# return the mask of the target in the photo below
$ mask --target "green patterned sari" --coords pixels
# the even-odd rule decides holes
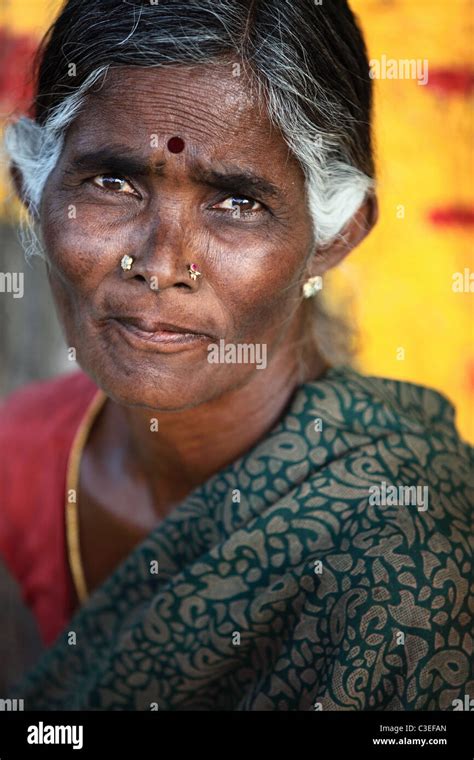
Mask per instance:
[[[455,432],[453,406],[437,392],[417,385],[364,376],[348,368],[332,369],[322,379],[299,386],[272,432],[240,458],[196,489],[133,551],[75,615],[68,627],[11,695],[25,698],[25,709],[306,711],[311,710],[453,710],[467,694],[474,695],[472,668],[472,551],[469,547],[473,496],[472,450]]]

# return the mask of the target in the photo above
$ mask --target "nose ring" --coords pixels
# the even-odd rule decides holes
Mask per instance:
[[[126,254],[122,257],[121,262],[121,266],[122,270],[127,271],[131,269],[134,261],[133,257],[130,256]]]
[[[202,274],[198,269],[197,265],[194,263],[192,263],[188,265],[188,272],[191,279],[196,280],[198,276],[202,276]]]
[[[120,264],[123,271],[128,271],[133,267],[134,258],[126,254],[122,258]],[[197,264],[192,263],[188,265],[187,270],[191,279],[195,280],[202,275],[198,268]]]

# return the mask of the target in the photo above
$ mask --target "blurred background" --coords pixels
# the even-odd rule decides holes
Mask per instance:
[[[364,372],[428,385],[446,394],[456,404],[458,429],[465,439],[474,442],[474,378],[473,317],[474,265],[472,250],[474,217],[472,140],[474,71],[473,52],[473,3],[467,0],[351,0],[364,30],[371,59],[415,59],[429,62],[428,82],[421,86],[416,79],[375,79],[375,132],[379,183],[380,221],[372,234],[332,276],[328,285],[334,307],[347,309],[358,327],[360,338],[357,368]],[[41,260],[27,264],[18,241],[19,204],[13,198],[4,160],[0,167],[0,272],[23,272],[28,298],[14,298],[12,293],[0,292],[0,398],[22,384],[76,368],[67,359],[66,348],[57,323]],[[28,108],[32,92],[30,63],[39,40],[62,4],[59,0],[0,0],[0,123]]]

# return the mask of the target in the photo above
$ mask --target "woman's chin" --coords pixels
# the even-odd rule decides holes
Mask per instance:
[[[122,406],[147,408],[156,411],[176,412],[192,408],[211,400],[225,392],[226,387],[221,388],[215,376],[209,377],[209,367],[206,367],[202,373],[195,369],[184,376],[180,373],[174,374],[154,372],[148,373],[142,369],[126,372],[117,368],[106,372],[102,367],[100,372],[95,372],[83,366],[85,371],[111,400]]]

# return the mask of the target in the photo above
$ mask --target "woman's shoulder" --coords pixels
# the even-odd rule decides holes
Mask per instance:
[[[9,445],[17,443],[38,445],[42,442],[49,440],[54,433],[67,433],[69,428],[78,422],[92,398],[97,391],[97,387],[89,377],[80,370],[48,380],[32,382],[10,393],[0,404],[0,446],[4,452]],[[15,453],[21,457],[21,450]]]
[[[362,407],[364,401],[370,401],[376,405],[414,416],[414,421],[433,422],[437,420],[452,421],[455,413],[454,407],[448,398],[442,393],[433,388],[418,383],[379,376],[365,374],[348,365],[331,367],[321,379],[309,382],[305,385],[311,392],[322,395],[338,389],[345,392],[345,397],[339,396],[340,401],[354,412],[354,406]],[[367,417],[366,422],[372,421]]]
[[[13,392],[3,400],[0,406],[0,501],[7,510],[17,508],[19,503],[34,501],[33,492],[44,491],[46,481],[49,487],[64,475],[63,471],[74,436],[87,408],[98,389],[88,376],[79,371],[57,377],[53,379],[33,382]]]
[[[403,436],[406,442],[414,443],[415,439],[424,439],[439,450],[444,447],[457,451],[459,456],[472,459],[474,449],[460,437],[456,424],[456,410],[450,400],[438,390],[413,382],[363,374],[348,366],[331,368],[322,379],[306,383],[303,387],[306,393],[306,410],[317,410],[320,414],[322,426],[325,422],[341,434],[348,433],[362,434],[374,440],[390,434]]]
[[[330,371],[323,380],[307,384],[295,410],[304,433],[308,460],[316,463],[309,478],[307,491],[308,507],[317,493],[318,503],[330,510],[334,520],[342,514],[337,532],[342,539],[349,525],[352,547],[367,530],[382,538],[398,532],[412,547],[419,538],[422,546],[431,540],[433,545],[454,547],[458,540],[465,541],[469,533],[474,497],[474,449],[459,436],[454,422],[455,412],[449,400],[437,391],[424,386],[383,378],[365,376],[347,367]]]
[[[315,442],[332,448],[327,461],[338,460],[357,462],[361,457],[366,464],[358,474],[365,483],[370,486],[375,480],[388,481],[395,485],[419,485],[429,479],[432,490],[443,496],[449,495],[448,481],[455,492],[459,486],[473,487],[472,466],[474,462],[474,448],[460,437],[455,422],[455,408],[448,398],[438,391],[420,384],[381,377],[364,375],[349,367],[331,368],[323,380],[309,383],[305,386],[306,394],[300,409],[306,418],[319,418],[319,431],[311,434]]]
[[[43,381],[33,382],[11,393],[0,405],[0,555],[9,572],[19,585],[24,601],[33,611],[39,623],[45,641],[51,641],[65,623],[69,602],[69,588],[64,542],[64,501],[67,462],[73,439],[87,408],[97,391],[97,387],[83,372],[79,371]]]

